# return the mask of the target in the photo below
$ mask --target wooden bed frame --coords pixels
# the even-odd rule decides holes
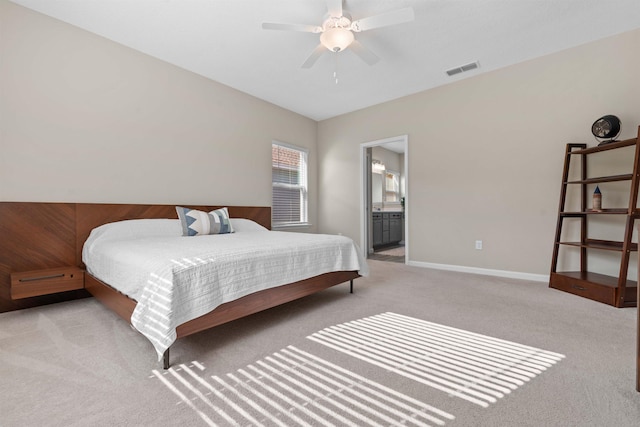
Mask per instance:
[[[93,228],[106,223],[129,219],[160,218],[177,218],[175,205],[57,203],[0,202],[0,233],[4,233],[5,238],[0,244],[0,253],[13,255],[0,259],[0,279],[5,290],[10,285],[8,278],[11,273],[72,265],[82,268],[82,246]],[[350,281],[350,291],[353,292],[353,279],[359,277],[358,271],[340,271],[325,274],[301,281],[254,293],[234,301],[223,304],[207,314],[178,326],[177,331],[178,339],[242,317],[295,300],[345,282]],[[84,288],[98,300],[129,323],[137,302],[85,272],[84,279]],[[271,207],[260,207],[228,206],[230,217],[248,218],[271,230]],[[183,205],[208,212],[221,206]],[[169,367],[169,349],[164,354],[164,369]],[[41,257],[33,257],[34,253],[39,253]]]

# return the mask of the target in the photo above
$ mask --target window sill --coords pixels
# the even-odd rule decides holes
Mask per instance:
[[[307,228],[311,227],[312,224],[308,223],[292,223],[290,224],[282,224],[272,225],[272,229],[274,230],[281,229],[302,228]]]

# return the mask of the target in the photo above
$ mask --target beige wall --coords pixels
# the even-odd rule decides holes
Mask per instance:
[[[310,152],[310,221],[316,225],[317,175],[317,123],[311,120],[87,32],[6,1],[0,0],[0,201],[46,201],[189,204],[271,205],[271,143],[273,139],[308,148]]]
[[[310,231],[342,233],[360,241],[359,193],[360,143],[409,134],[409,250],[411,261],[542,274],[548,273],[556,215],[563,152],[566,142],[595,143],[588,129],[595,118],[612,112],[623,119],[623,138],[635,137],[640,118],[640,84],[637,74],[640,64],[640,30],[493,72],[485,73],[442,87],[318,123],[199,76],[9,2],[0,0],[0,201],[43,201],[271,205],[270,143],[274,139],[310,148],[310,219],[314,226]],[[473,241],[483,239],[485,249],[476,252]]]
[[[623,122],[622,138],[635,137],[640,120],[640,77],[640,30],[492,72],[488,72],[442,87],[320,122],[318,128],[320,177],[319,210],[320,232],[342,233],[360,241],[359,149],[361,143],[407,134],[409,138],[408,165],[409,252],[411,261],[536,274],[548,274],[555,227],[565,144],[570,142],[596,144],[590,132],[591,123],[603,114],[617,114]],[[484,250],[474,250],[474,240],[484,240]]]

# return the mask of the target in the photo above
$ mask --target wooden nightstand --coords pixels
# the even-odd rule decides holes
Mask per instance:
[[[11,274],[11,299],[18,299],[44,295],[84,288],[84,270],[74,266],[63,267],[22,272],[16,272]]]

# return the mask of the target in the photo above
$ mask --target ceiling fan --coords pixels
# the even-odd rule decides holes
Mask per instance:
[[[350,14],[342,8],[342,0],[326,0],[328,12],[321,26],[300,24],[270,23],[263,23],[261,28],[271,30],[280,30],[306,32],[320,34],[320,43],[302,65],[302,69],[312,67],[321,55],[328,51],[337,53],[349,48],[367,64],[372,65],[379,60],[378,56],[355,39],[355,33],[407,22],[414,20],[414,10],[410,7],[404,8],[385,13],[356,20],[352,20]]]

